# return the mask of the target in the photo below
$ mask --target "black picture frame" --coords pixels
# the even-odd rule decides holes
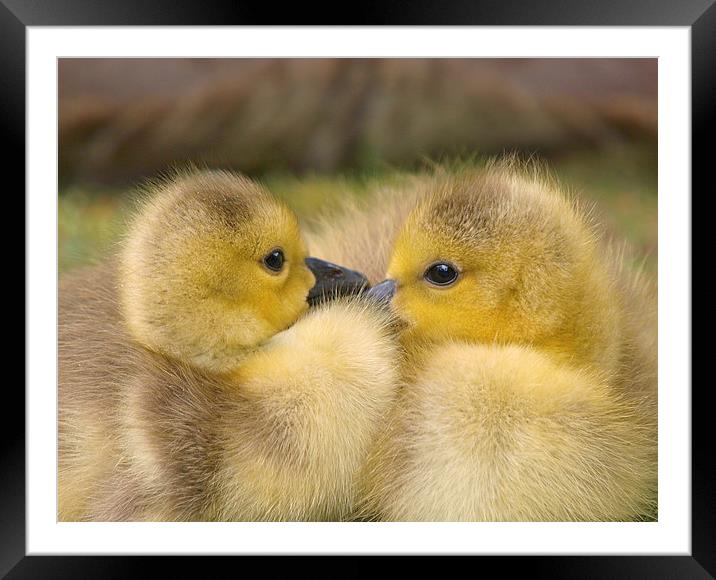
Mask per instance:
[[[365,1],[349,9],[340,4],[307,6],[302,3],[277,7],[267,3],[194,2],[179,0],[136,1],[62,0],[0,0],[0,115],[5,152],[1,163],[6,204],[25,188],[25,39],[27,26],[140,25],[259,25],[270,24],[459,25],[680,26],[691,28],[692,98],[692,182],[709,184],[708,190],[713,191],[707,148],[716,102],[716,7],[713,0],[613,0],[569,2],[550,0],[534,3],[511,0],[497,2]],[[521,573],[552,578],[710,578],[716,575],[716,495],[714,491],[715,464],[708,394],[710,386],[703,383],[692,389],[692,556],[526,556],[480,557],[479,570],[498,567],[501,574]],[[102,577],[124,577],[146,570],[150,557],[94,556],[25,556],[25,458],[24,395],[14,381],[7,381],[4,392],[5,411],[0,442],[0,575],[10,578]],[[225,558],[200,558],[162,557],[160,564],[166,576],[180,570],[182,576],[197,572],[206,577],[212,567],[226,563]],[[374,571],[374,563],[359,557],[335,562],[345,576]],[[315,571],[315,562],[302,556],[283,559],[293,575],[305,570]],[[444,559],[439,564],[444,571]]]

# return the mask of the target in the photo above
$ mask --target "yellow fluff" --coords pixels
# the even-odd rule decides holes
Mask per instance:
[[[358,298],[345,298],[307,310],[306,296],[316,280],[305,260],[307,254],[294,215],[262,188],[239,176],[224,172],[186,172],[149,186],[149,197],[131,227],[117,264],[111,261],[62,278],[60,285],[59,352],[59,520],[318,520],[343,518],[354,509],[357,475],[394,396],[399,352],[389,329],[392,317],[383,309]],[[273,272],[265,260],[279,248],[284,257],[281,268]]]
[[[386,427],[364,470],[361,518],[389,520],[640,520],[656,518],[657,468],[656,411],[656,294],[642,276],[627,273],[620,254],[604,242],[586,214],[556,184],[537,171],[509,161],[479,169],[442,170],[414,181],[411,195],[394,197],[392,216],[410,210],[406,221],[394,224],[396,238],[386,275],[398,285],[391,305],[407,326],[401,336],[407,355],[403,376],[405,384]],[[458,274],[454,282],[440,287],[426,280],[426,272],[435,264],[449,264]],[[350,216],[365,228],[364,248],[371,238],[370,220]],[[369,253],[347,262],[358,269],[374,259]],[[328,237],[342,228],[338,223],[320,234]]]

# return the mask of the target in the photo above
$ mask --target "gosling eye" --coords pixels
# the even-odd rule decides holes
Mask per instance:
[[[276,272],[280,272],[283,267],[285,258],[283,252],[279,247],[270,251],[263,259],[263,264],[271,271]]]
[[[453,283],[457,280],[459,274],[457,268],[451,264],[446,262],[437,262],[428,267],[424,275],[425,280],[434,285],[439,286],[447,286]]]

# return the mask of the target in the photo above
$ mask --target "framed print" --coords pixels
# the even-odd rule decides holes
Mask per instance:
[[[392,7],[361,7],[358,25],[267,25],[263,9],[224,10],[187,3],[117,8],[67,1],[45,6],[9,1],[0,4],[6,167],[26,193],[26,393],[12,390],[8,408],[25,406],[25,425],[4,423],[1,572],[12,577],[131,573],[143,565],[141,555],[481,555],[502,568],[550,577],[711,577],[716,573],[712,458],[703,387],[691,385],[691,182],[706,173],[705,138],[713,107],[716,10],[710,1],[589,6],[548,3],[529,13],[516,4]],[[485,413],[470,424],[497,430],[488,455],[461,447],[466,428],[450,439],[473,405]],[[489,399],[455,395],[485,379],[485,369],[526,390]],[[635,252],[609,254],[594,239],[626,239]],[[475,356],[497,361],[470,376]],[[522,410],[527,427],[505,432]],[[510,440],[510,454],[492,454],[502,440]],[[546,407],[557,419],[531,414]],[[314,384],[332,385],[330,398]]]

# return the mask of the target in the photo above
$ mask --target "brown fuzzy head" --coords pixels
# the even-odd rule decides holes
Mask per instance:
[[[507,166],[494,165],[482,171],[469,170],[433,177],[426,181],[423,199],[409,216],[397,239],[387,275],[398,283],[393,303],[396,310],[410,325],[408,337],[425,341],[463,340],[471,342],[531,343],[567,350],[578,348],[581,340],[589,341],[586,335],[610,283],[600,273],[595,238],[584,218],[564,195],[534,172],[530,173]]]
[[[149,348],[209,370],[221,372],[231,369],[246,351],[291,325],[307,308],[306,296],[316,280],[304,261],[307,255],[295,215],[266,191],[246,178],[224,171],[198,171],[179,174],[149,187],[150,198],[131,227],[122,255],[119,284],[123,310],[130,331],[136,339]]]

